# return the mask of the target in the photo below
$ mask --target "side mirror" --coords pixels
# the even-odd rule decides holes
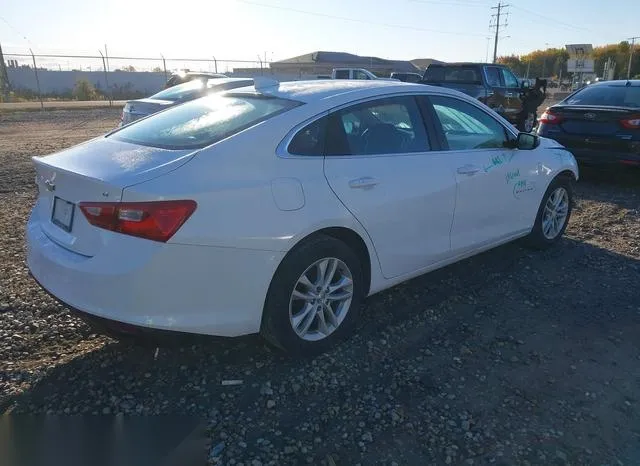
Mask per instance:
[[[518,135],[516,143],[516,148],[520,150],[532,150],[538,147],[540,141],[538,136],[530,133],[520,132]]]

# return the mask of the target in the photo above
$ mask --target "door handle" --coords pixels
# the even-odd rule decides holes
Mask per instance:
[[[476,166],[472,165],[466,165],[461,167],[460,166],[457,170],[458,175],[459,174],[463,174],[471,176],[480,171],[480,168]]]
[[[355,179],[349,181],[349,186],[354,189],[363,189],[372,188],[380,182],[378,180],[372,177],[364,177]]]

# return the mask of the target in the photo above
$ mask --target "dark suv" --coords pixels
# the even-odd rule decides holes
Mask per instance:
[[[530,132],[536,124],[536,111],[525,111],[523,103],[529,89],[524,87],[510,69],[504,65],[479,63],[447,63],[445,64],[430,64],[424,73],[421,83],[455,89],[476,98],[500,114],[522,131]]]

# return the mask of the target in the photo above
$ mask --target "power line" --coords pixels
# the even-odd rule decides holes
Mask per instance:
[[[631,68],[635,45],[635,40],[640,38],[639,36],[635,36],[637,37],[632,37],[627,40],[631,40],[630,49],[630,53],[628,67],[627,75],[627,79],[630,79],[631,75]]]
[[[423,32],[428,32],[461,36],[485,37],[485,34],[473,33],[467,33],[452,31],[447,31],[416,27],[386,23],[375,22],[366,20],[340,16],[309,11],[292,8],[273,5],[256,2],[249,0],[236,0],[237,2],[274,9],[278,10],[289,11],[297,13],[327,18],[379,26]]]
[[[34,44],[21,32],[6,20],[4,17],[0,16],[0,20],[1,20],[10,28],[16,33],[20,36],[31,45],[34,46]]]
[[[409,2],[414,3],[424,4],[443,5],[462,6],[477,7],[481,7],[483,8],[487,6],[487,2],[471,2],[467,0],[456,0],[448,1],[446,0],[442,1],[434,0],[408,0]]]
[[[549,21],[554,22],[567,28],[572,28],[578,30],[587,31],[591,31],[590,29],[582,27],[577,26],[557,20],[551,17],[546,16],[516,5],[512,5],[512,7],[522,11],[528,14],[533,15],[545,20],[545,21]]]
[[[495,17],[495,23],[490,23],[490,28],[495,28],[494,50],[493,59],[493,63],[496,63],[497,59],[497,51],[499,36],[499,32],[501,27],[505,27],[509,24],[506,22],[503,24],[500,23],[502,10],[510,5],[506,4],[503,4],[499,2],[497,6],[490,8],[497,10],[496,14],[492,15],[492,22]],[[507,14],[507,21],[508,19],[508,11]]]

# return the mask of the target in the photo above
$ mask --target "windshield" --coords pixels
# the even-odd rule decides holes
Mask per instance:
[[[183,99],[186,97],[191,97],[198,94],[205,86],[203,79],[194,79],[194,80],[168,88],[151,96],[151,99],[175,101]]]
[[[481,77],[478,68],[473,66],[429,66],[425,72],[424,77],[424,81],[437,82],[448,82],[471,83],[481,83]]]
[[[141,145],[171,149],[189,149],[202,148],[239,132],[269,118],[302,104],[301,102],[260,95],[227,95],[216,94],[194,100],[158,113],[108,135],[114,139]]]
[[[612,106],[640,108],[640,86],[624,86],[599,85],[591,87],[585,87],[564,102],[569,105],[589,105]]]

